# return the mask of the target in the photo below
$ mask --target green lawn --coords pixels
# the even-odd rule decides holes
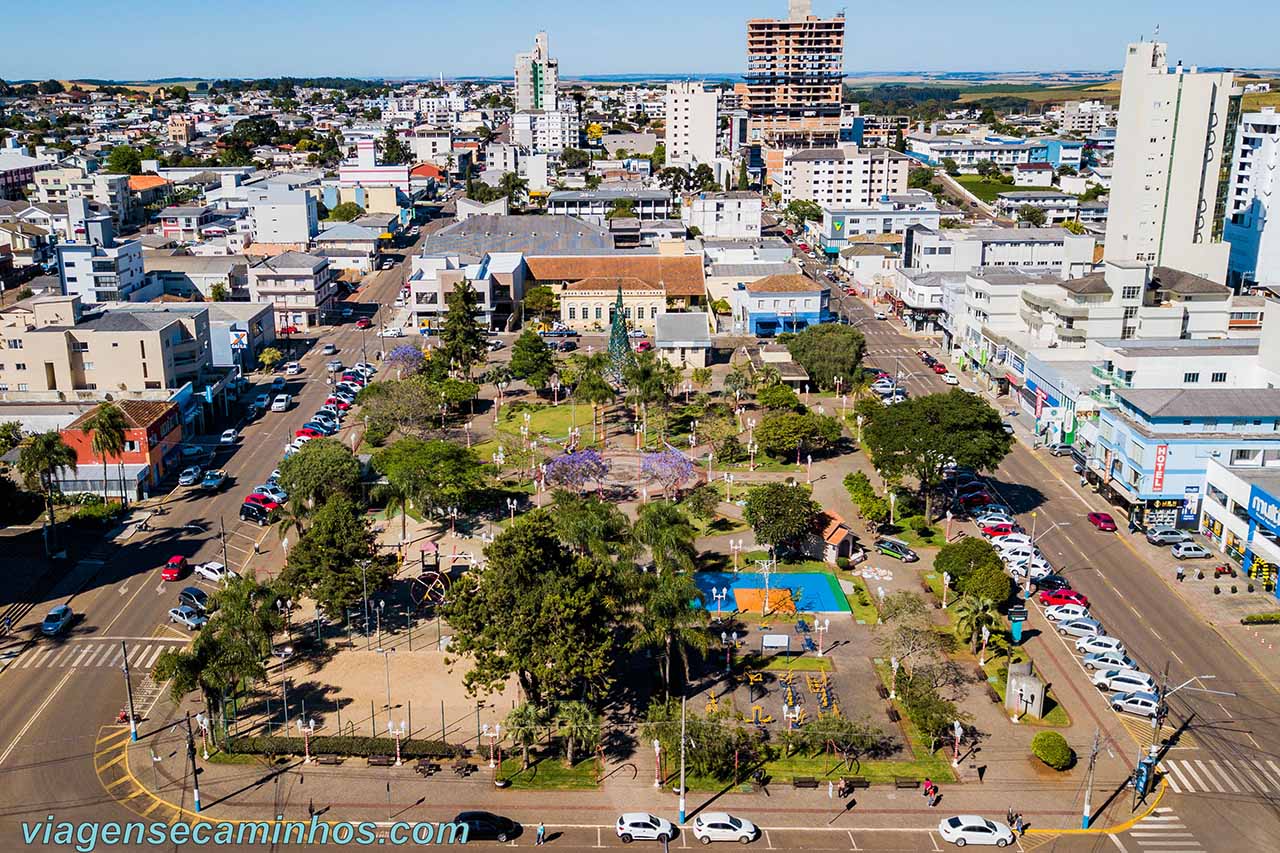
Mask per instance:
[[[941,547],[945,536],[945,531],[943,527],[936,525],[925,528],[925,535],[918,534],[915,527],[916,521],[923,520],[922,516],[908,516],[896,519],[895,525],[889,525],[882,529],[881,534],[900,539],[914,549]]]
[[[541,435],[546,435],[553,439],[562,440],[566,438],[570,430],[576,424],[580,428],[584,442],[589,442],[591,435],[591,410],[589,406],[581,406],[562,403],[557,406],[549,405],[503,406],[498,426],[498,431],[519,438],[525,412],[530,415],[529,424],[531,439]]]
[[[863,579],[855,576],[850,579],[855,588],[855,593],[845,595],[855,619],[860,624],[874,625],[878,623],[878,611],[874,604],[874,600]]]
[[[1045,699],[1045,712],[1043,718],[1024,717],[1022,721],[1026,725],[1064,728],[1071,725],[1070,717],[1058,701],[1052,690],[1048,690]],[[1005,673],[1008,659],[1002,654],[992,656],[990,648],[984,670],[988,676],[988,682],[1000,697],[1002,704],[1005,699]],[[1013,647],[1012,652],[1012,663],[1026,662],[1028,656],[1022,647]]]
[[[977,175],[960,175],[955,177],[956,181],[972,193],[980,200],[986,203],[994,202],[998,194],[1015,191],[1041,191],[1058,192],[1056,187],[1037,187],[1029,186],[1021,187],[997,181],[992,181]]]
[[[571,769],[558,757],[533,758],[527,770],[521,768],[522,760],[518,750],[514,750],[514,755],[503,759],[499,772],[499,777],[508,780],[512,790],[584,790],[598,788],[599,761],[594,757],[580,761]]]
[[[925,759],[903,760],[863,760],[852,769],[837,756],[815,756],[793,755],[768,762],[765,766],[766,772],[774,782],[789,783],[796,777],[811,777],[836,781],[843,776],[862,776],[873,784],[892,784],[896,778],[907,778],[919,780],[929,778],[935,781],[949,781],[955,778],[949,763],[945,758],[935,755]]]
[[[777,653],[763,659],[758,655],[752,655],[740,661],[741,668],[745,670],[791,671],[802,672],[823,672],[832,670],[831,658],[826,657],[806,656],[802,653],[797,653],[790,655],[783,653]]]

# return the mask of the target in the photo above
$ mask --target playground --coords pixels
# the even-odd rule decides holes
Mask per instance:
[[[836,578],[826,572],[801,572],[771,573],[767,581],[764,574],[756,572],[699,572],[693,577],[703,596],[703,608],[714,611],[792,615],[799,613],[849,613],[850,608]],[[765,599],[766,588],[768,592],[767,609]],[[728,590],[727,595],[720,595],[724,590]]]

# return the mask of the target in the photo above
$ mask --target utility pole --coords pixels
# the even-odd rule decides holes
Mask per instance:
[[[124,677],[125,677],[131,741],[135,742],[138,740],[136,716],[134,709],[134,705],[128,661],[128,651],[126,642],[122,640],[121,643],[123,656],[122,660]]]
[[[686,697],[682,694],[681,705],[680,763],[679,799],[678,818],[681,825],[685,824],[686,814],[686,793],[685,789],[686,771]]]
[[[1157,705],[1156,712],[1152,719],[1153,731],[1152,742],[1148,753],[1152,756],[1158,755],[1160,751],[1161,734],[1164,720],[1168,714],[1168,708],[1166,699],[1168,692],[1169,663],[1167,659],[1162,674],[1161,684],[1157,696]]]
[[[200,794],[198,780],[198,769],[196,763],[196,755],[193,734],[191,724],[190,712],[188,711],[186,715],[187,750],[189,760],[192,772],[194,809],[198,814],[201,810]]]
[[[1095,765],[1100,746],[1100,730],[1095,729],[1095,735],[1089,760],[1087,780],[1084,795],[1084,801],[1082,817],[1082,829],[1089,829],[1092,815],[1092,804],[1091,799],[1093,787]]]
[[[226,544],[226,540],[225,523],[221,515],[219,519],[220,525],[220,536],[222,556],[222,562],[224,567],[229,570],[228,558]]]

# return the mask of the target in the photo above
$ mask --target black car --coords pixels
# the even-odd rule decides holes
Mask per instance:
[[[205,613],[208,609],[209,602],[208,595],[202,590],[196,587],[185,587],[178,595],[178,601],[179,605],[185,605],[191,607],[200,613]]]
[[[1044,576],[1034,581],[1036,588],[1041,591],[1048,590],[1052,591],[1072,588],[1071,584],[1063,577],[1059,574],[1053,573]]]
[[[454,823],[466,824],[469,828],[468,842],[475,840],[495,840],[503,843],[518,836],[520,832],[520,825],[510,819],[484,811],[467,811],[458,814],[453,820]]]
[[[240,520],[252,522],[260,526],[264,526],[272,522],[272,513],[264,507],[253,504],[246,503],[241,505],[239,513]]]

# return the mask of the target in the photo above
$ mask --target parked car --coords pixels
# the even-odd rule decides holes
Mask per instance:
[[[989,539],[996,539],[1012,535],[1020,529],[1010,522],[1000,522],[985,524],[980,526],[980,531],[982,536]]]
[[[178,483],[181,486],[189,486],[197,484],[201,479],[203,475],[203,469],[197,465],[193,465],[182,470],[179,476]]]
[[[321,430],[306,426],[305,426],[295,431],[295,437],[302,437],[313,438],[324,437],[325,433]]]
[[[178,595],[178,603],[192,608],[201,613],[208,611],[209,600],[208,595],[202,590],[197,587],[189,586],[181,590]]]
[[[1035,550],[1030,536],[1023,532],[1012,532],[1007,535],[993,539],[991,543],[996,550],[1002,554],[1011,553],[1021,550]]]
[[[1038,597],[1041,604],[1045,606],[1055,606],[1069,604],[1077,605],[1086,608],[1088,607],[1088,598],[1083,594],[1070,589],[1046,590],[1039,591]]]
[[[228,568],[221,563],[214,561],[209,562],[197,565],[193,571],[195,575],[211,582],[216,583],[221,583],[225,581],[240,576],[235,571]]]
[[[1095,670],[1135,670],[1140,669],[1133,660],[1121,652],[1108,651],[1088,654],[1082,658],[1081,663],[1086,669]]]
[[[324,405],[333,407],[336,409],[343,411],[350,408],[351,405],[351,401],[332,395],[325,400]]]
[[[961,847],[969,844],[1004,847],[1014,843],[1014,834],[1008,826],[976,815],[957,815],[940,821],[938,831],[943,840]]]
[[[903,541],[892,537],[881,537],[874,541],[874,548],[883,554],[894,557],[904,562],[918,562],[919,556]]]
[[[266,409],[270,404],[270,396],[266,393],[260,393],[255,398],[254,405],[257,409],[262,410]]]
[[[1118,692],[1111,696],[1109,700],[1112,708],[1117,712],[1131,714],[1152,719],[1157,715],[1159,704],[1158,696],[1153,692],[1140,691],[1136,692]]]
[[[1008,435],[1014,435],[1014,428],[1012,424],[1006,421],[1001,424],[1002,430]]]
[[[383,338],[399,338],[404,336],[404,332],[402,328],[395,326],[384,326],[377,334],[378,337]]]
[[[193,608],[186,605],[173,608],[169,612],[169,620],[172,624],[175,622],[184,626],[193,631],[198,629],[208,622],[207,617],[203,616]]]
[[[975,514],[973,521],[981,527],[1001,525],[1006,525],[1015,529],[1019,529],[1015,520],[1012,516],[1002,513],[989,512],[987,513]]]
[[[169,558],[162,569],[161,576],[162,580],[168,582],[176,581],[186,576],[189,570],[189,565],[187,559],[180,555],[174,555]]]
[[[1035,585],[1038,590],[1059,590],[1070,589],[1071,585],[1064,577],[1055,573],[1051,573],[1035,580]]]
[[[1068,444],[1058,443],[1051,443],[1044,446],[1051,455],[1057,457],[1071,454],[1072,446]]]
[[[1102,691],[1113,692],[1119,691],[1128,692],[1147,692],[1154,693],[1158,690],[1154,680],[1150,675],[1134,669],[1115,668],[1111,669],[1097,670],[1090,681]]]
[[[1101,624],[1095,620],[1088,618],[1066,619],[1055,626],[1061,635],[1066,636],[1084,637],[1105,634],[1105,630]]]
[[[239,516],[241,520],[254,523],[261,527],[271,523],[273,517],[273,513],[265,507],[250,503],[243,503],[239,510]]]
[[[636,839],[645,840],[655,840],[661,842],[668,842],[674,835],[674,828],[668,820],[646,813],[624,813],[617,819],[615,830],[618,837],[626,844]]]
[[[296,361],[289,361],[284,366],[284,372],[286,376],[293,376],[301,374],[303,370],[300,364]]]
[[[287,394],[280,394],[275,397],[271,404],[271,411],[276,412],[283,412],[287,410],[291,403],[291,397]]]
[[[1208,558],[1212,556],[1211,552],[1198,543],[1188,541],[1179,543],[1174,545],[1171,550],[1172,556],[1176,559],[1199,559]]]
[[[465,824],[468,828],[467,840],[490,840],[504,843],[518,836],[521,828],[519,824],[505,817],[483,811],[464,811],[454,817],[453,822],[459,824]]]
[[[904,402],[908,399],[907,394],[901,391],[897,391],[897,392],[884,396],[881,401],[886,406],[892,405]]]
[[[69,627],[74,617],[74,612],[70,606],[63,604],[52,608],[41,623],[41,634],[52,637],[60,634]]]
[[[361,317],[355,321],[355,327],[358,329],[369,329],[372,325],[372,321],[367,317]]]
[[[1113,518],[1109,513],[1103,512],[1089,512],[1086,517],[1088,522],[1098,530],[1106,532],[1114,532],[1118,529]]]
[[[234,445],[239,438],[239,431],[231,427],[223,432],[220,437],[220,444],[225,445]]]
[[[1187,532],[1173,528],[1162,527],[1164,528],[1151,528],[1146,531],[1145,537],[1149,543],[1160,546],[1175,545],[1191,541],[1191,537]]]
[[[1076,651],[1085,654],[1093,654],[1113,652],[1123,655],[1126,651],[1124,644],[1117,638],[1100,634],[1096,635],[1084,635],[1077,639],[1075,645]]]
[[[945,364],[939,363],[932,365],[932,369],[935,374],[944,374],[948,373],[948,369]]]
[[[299,431],[306,430],[316,433],[322,436],[328,436],[332,435],[338,431],[338,426],[332,422],[322,422],[311,420],[306,423]]]
[[[504,344],[500,339],[492,338],[486,341],[486,346],[488,350],[492,352],[497,351],[503,348]]]
[[[278,509],[280,504],[269,496],[263,494],[253,493],[246,496],[243,503],[255,505],[261,507],[269,512]]]
[[[227,475],[225,471],[221,469],[211,469],[205,473],[200,483],[201,488],[208,490],[217,490],[221,488],[226,481]]]
[[[717,841],[748,843],[754,840],[759,833],[758,828],[751,822],[723,812],[706,812],[698,815],[693,822],[693,834],[701,843],[706,844]]]
[[[954,386],[959,385],[959,381],[958,377],[950,373],[945,373],[942,377],[943,382],[948,385]]]
[[[337,350],[336,344],[331,343],[325,343],[322,348],[322,355],[331,355],[336,354]]]
[[[265,483],[255,487],[252,493],[264,495],[281,504],[286,503],[289,499],[289,494],[277,484],[271,483]]]
[[[1006,564],[1006,568],[1013,577],[1020,578],[1029,578],[1034,583],[1040,578],[1053,573],[1053,567],[1042,557],[1037,556],[1029,559],[1024,559],[1012,562]]]
[[[1050,606],[1045,609],[1044,614],[1047,619],[1052,622],[1064,622],[1079,619],[1090,619],[1090,612],[1087,607],[1072,603]]]

